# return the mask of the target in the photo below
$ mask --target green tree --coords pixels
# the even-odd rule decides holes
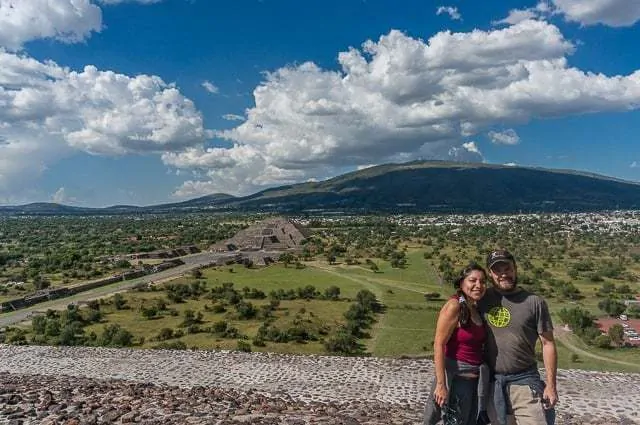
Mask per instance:
[[[241,301],[235,306],[239,319],[245,320],[252,319],[257,315],[257,310],[251,302]]]
[[[69,346],[81,345],[84,341],[84,331],[80,323],[76,322],[72,323],[69,323],[64,326],[61,331],[58,340],[58,345]]]
[[[616,288],[615,284],[610,282],[604,282],[601,287],[600,292],[604,294],[609,294],[615,292]]]
[[[174,336],[173,330],[170,328],[162,328],[159,332],[156,338],[159,341],[164,341],[170,339],[172,339]]]
[[[180,326],[183,327],[188,327],[194,325],[201,324],[202,322],[203,316],[201,312],[195,312],[192,310],[188,309],[183,312],[184,317],[183,321]]]
[[[324,346],[328,353],[346,355],[357,355],[363,353],[363,348],[358,342],[356,337],[350,332],[343,328],[342,328],[324,340]]]
[[[40,335],[44,335],[45,333],[47,323],[47,319],[45,316],[39,315],[38,316],[34,316],[32,319],[32,326],[34,333]]]
[[[33,284],[35,289],[38,290],[43,290],[50,287],[51,284],[49,280],[45,278],[40,275],[34,276],[34,280]]]
[[[133,336],[130,332],[123,328],[119,325],[115,324],[110,324],[105,327],[98,341],[100,346],[117,347],[127,347],[132,345],[133,340]]]
[[[378,301],[375,295],[371,291],[367,290],[360,290],[356,295],[356,301],[367,309],[374,313],[378,313],[382,311],[382,305]]]
[[[113,297],[113,304],[116,310],[122,310],[126,308],[127,301],[125,299],[122,294],[116,293]]]
[[[286,253],[281,254],[278,259],[278,261],[282,262],[286,268],[293,262],[295,261],[295,256],[290,253],[286,252]]]
[[[325,298],[331,300],[338,300],[340,296],[340,288],[336,286],[333,285],[325,289]]]
[[[616,317],[623,313],[626,309],[626,305],[618,301],[614,300],[610,298],[606,298],[598,303],[598,308],[603,311],[607,313],[610,317]]]
[[[640,318],[640,304],[632,304],[628,306],[626,311],[628,316],[634,318]]]
[[[611,347],[611,343],[612,341],[609,335],[598,335],[593,341],[593,343],[596,347],[601,348],[609,348]]]
[[[149,320],[153,319],[157,317],[158,311],[157,307],[155,305],[148,307],[147,307],[143,305],[140,310],[142,315],[145,319]]]
[[[60,320],[57,318],[49,318],[47,321],[46,325],[45,334],[47,336],[57,336],[60,334],[61,328]]]
[[[575,332],[579,333],[587,328],[594,327],[594,318],[588,311],[584,310],[583,311],[580,307],[570,308],[571,309],[564,308],[559,311],[559,316],[563,323],[567,324]]]
[[[238,340],[237,343],[237,350],[243,352],[251,352],[251,345],[245,341],[241,340]]]
[[[623,344],[624,340],[624,328],[619,324],[613,324],[608,330],[608,335],[613,343],[619,346]]]

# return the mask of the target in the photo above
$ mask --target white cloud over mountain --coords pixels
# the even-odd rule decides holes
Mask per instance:
[[[188,181],[176,194],[194,193],[199,184],[208,190],[246,193],[267,184],[285,183],[329,175],[340,167],[424,158],[467,160],[481,160],[478,145],[465,144],[465,138],[497,125],[514,125],[536,119],[606,111],[634,109],[640,104],[640,72],[614,77],[585,72],[567,65],[566,56],[574,52],[574,46],[564,38],[557,27],[544,21],[524,20],[515,25],[490,31],[477,30],[467,33],[440,32],[425,42],[394,30],[375,41],[366,41],[360,49],[351,49],[338,55],[340,71],[325,70],[310,62],[278,69],[254,90],[255,106],[247,111],[247,120],[235,128],[221,132],[221,136],[234,143],[232,148],[195,149],[163,155],[163,162],[179,169],[197,169],[210,180]],[[495,140],[513,144],[517,140],[517,133],[508,131],[493,134]]]
[[[323,178],[365,165],[421,159],[482,160],[481,146],[468,138],[492,129],[516,126],[530,120],[606,111],[635,110],[640,104],[640,70],[625,76],[609,76],[586,72],[568,65],[567,58],[575,49],[554,24],[529,18],[560,11],[569,19],[580,19],[581,23],[600,22],[610,25],[627,23],[640,13],[613,0],[577,0],[571,5],[558,0],[549,8],[541,3],[527,13],[505,19],[506,27],[466,32],[441,31],[425,41],[395,30],[337,55],[339,70],[324,69],[309,61],[271,71],[253,91],[255,104],[242,115],[226,114],[223,119],[237,122],[235,127],[214,133],[233,146],[210,148],[204,143],[215,134],[205,129],[200,111],[174,85],[153,74],[132,76],[88,66],[75,71],[51,61],[40,61],[20,52],[29,41],[42,38],[79,43],[102,29],[101,9],[89,0],[0,0],[0,203],[9,198],[2,194],[35,178],[59,159],[79,151],[95,155],[157,154],[169,168],[195,176],[175,191],[176,197],[190,197],[215,192],[245,194],[268,186]],[[520,140],[515,130],[488,133],[493,143],[514,144]],[[614,19],[617,14],[622,6],[627,18]],[[104,0],[96,4],[117,4],[125,1]],[[215,92],[212,84],[204,89]]]

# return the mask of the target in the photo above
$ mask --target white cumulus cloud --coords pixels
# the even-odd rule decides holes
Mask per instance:
[[[640,1],[636,0],[552,0],[558,12],[563,14],[566,20],[579,23],[583,25],[592,25],[601,24],[613,27],[624,27],[633,25],[640,20]]]
[[[51,62],[41,62],[27,56],[0,51],[0,154],[0,191],[37,177],[52,163],[78,150],[92,154],[117,155],[182,150],[189,146],[202,144],[209,134],[203,127],[202,116],[191,101],[183,96],[174,85],[166,83],[158,76],[140,75],[133,77],[109,71],[102,71],[93,66],[87,66],[80,71],[74,71]]]
[[[640,166],[640,165],[637,161],[633,161],[630,165],[630,168],[639,168]]]
[[[234,114],[225,114],[221,117],[224,119],[228,121],[244,121],[245,119],[245,117],[240,115]]]
[[[99,32],[102,28],[102,16],[101,9],[89,0],[0,0],[0,46],[10,50],[20,50],[25,43],[37,39],[50,38],[69,43],[79,42],[88,38],[92,32]]]
[[[69,196],[65,187],[61,187],[56,190],[56,192],[51,195],[51,201],[58,204],[69,204],[74,203],[77,201],[75,197]]]
[[[493,24],[505,24],[514,25],[526,20],[538,18],[540,14],[536,12],[535,9],[511,9],[507,17],[497,21],[494,21]]]
[[[520,138],[518,134],[512,129],[508,129],[500,132],[494,131],[490,131],[487,133],[493,144],[510,145],[515,145],[520,142]]]
[[[636,0],[551,0],[551,4],[545,1],[539,2],[535,7],[511,10],[506,18],[494,22],[494,24],[515,24],[526,19],[540,18],[545,19],[557,15],[563,16],[566,21],[579,23],[580,25],[587,26],[600,24],[612,27],[625,27],[633,25],[640,20],[640,2]]]
[[[216,94],[219,93],[219,88],[209,81],[205,80],[202,84],[202,87],[208,92],[212,94]]]
[[[462,19],[461,15],[458,10],[457,7],[445,6],[439,6],[436,11],[437,16],[438,15],[445,14],[449,15],[451,19],[456,20],[460,20]]]
[[[325,177],[336,171],[368,164],[427,159],[483,160],[476,145],[463,145],[464,139],[492,128],[524,123],[530,120],[598,112],[636,109],[640,103],[640,72],[613,77],[583,71],[568,65],[567,58],[576,47],[564,38],[556,26],[542,20],[525,20],[513,25],[489,31],[476,30],[464,33],[440,32],[424,42],[394,30],[374,41],[366,41],[360,49],[350,49],[338,54],[339,70],[326,70],[310,62],[284,67],[267,74],[265,79],[254,91],[255,106],[247,110],[245,121],[234,128],[217,133],[234,144],[229,148],[194,148],[163,155],[165,164],[184,170],[198,170],[203,177],[187,184],[190,194],[199,187],[238,194],[247,193],[272,185]],[[514,143],[518,138],[514,131],[494,132],[494,140]],[[187,190],[181,187],[177,195]]]
[[[478,147],[474,141],[469,141],[471,142],[466,142],[462,144],[462,147],[468,151],[472,153],[481,154]]]

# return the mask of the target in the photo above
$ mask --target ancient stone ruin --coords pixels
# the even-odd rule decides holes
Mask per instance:
[[[218,252],[231,251],[286,251],[291,250],[296,251],[300,250],[303,242],[309,235],[309,230],[295,221],[280,217],[264,220],[238,232],[236,235],[224,242],[213,245],[211,249]]]

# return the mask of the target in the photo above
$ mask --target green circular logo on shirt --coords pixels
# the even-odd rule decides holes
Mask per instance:
[[[511,316],[509,311],[507,308],[500,306],[492,307],[487,314],[487,319],[490,324],[495,327],[502,328],[507,326],[510,322]]]

